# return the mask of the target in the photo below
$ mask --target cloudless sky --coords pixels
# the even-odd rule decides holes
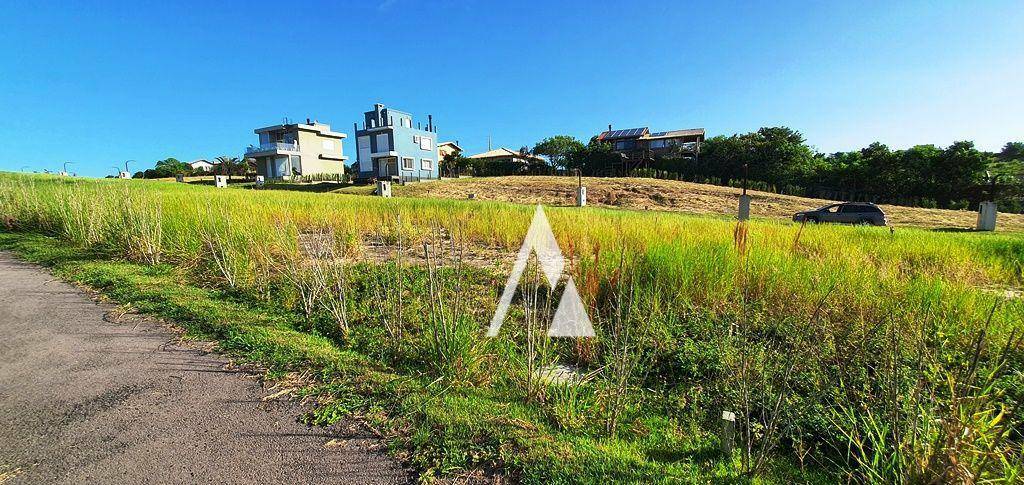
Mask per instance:
[[[257,139],[253,128],[311,117],[348,134],[344,153],[354,159],[353,125],[376,101],[412,113],[418,122],[433,114],[442,140],[458,140],[470,154],[485,150],[489,135],[495,147],[531,146],[545,136],[569,133],[585,141],[611,124],[618,128],[647,126],[656,131],[704,126],[709,136],[747,132],[763,126],[785,125],[800,131],[819,152],[858,149],[876,140],[897,148],[967,139],[988,150],[998,150],[1005,142],[1024,140],[1024,1],[924,2],[519,2],[381,0],[374,2],[30,2],[6,0],[0,32],[0,170],[59,170],[64,161],[72,161],[71,171],[93,176],[109,174],[126,159],[137,160],[132,172],[169,156],[183,160],[240,154]]]

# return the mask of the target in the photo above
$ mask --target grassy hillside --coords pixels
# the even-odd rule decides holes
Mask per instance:
[[[142,309],[177,319],[195,334],[218,339],[226,350],[280,372],[301,372],[314,380],[299,392],[323,403],[310,420],[324,423],[349,412],[362,415],[381,430],[427,476],[477,476],[503,472],[525,482],[669,481],[746,480],[768,482],[1019,480],[1024,469],[1020,404],[1024,398],[1023,302],[1014,296],[1024,284],[1024,237],[1017,234],[982,234],[835,226],[801,226],[766,219],[738,225],[730,220],[671,213],[554,207],[546,211],[598,333],[593,339],[548,339],[544,335],[561,291],[544,285],[533,267],[498,338],[483,336],[509,269],[508,259],[520,246],[534,207],[508,203],[228,189],[149,181],[91,180],[0,174],[1,246],[54,266],[58,272]],[[717,437],[723,410],[738,415],[738,452],[723,457]],[[555,363],[578,369],[579,384],[552,382],[548,368]],[[420,184],[402,190],[462,185]]]
[[[584,183],[588,188],[588,203],[593,206],[683,212],[695,214],[720,214],[734,216],[740,189],[678,181],[637,178],[584,178]],[[394,193],[399,196],[430,197],[465,200],[470,193],[480,200],[513,202],[523,204],[574,205],[577,180],[571,177],[511,177],[475,178],[416,184],[395,188]],[[976,221],[976,212],[881,205],[895,227],[917,227],[951,229],[973,229]],[[836,201],[789,196],[765,192],[751,191],[753,216],[790,220],[794,212],[817,208]],[[1024,231],[1024,214],[999,214],[999,231]]]

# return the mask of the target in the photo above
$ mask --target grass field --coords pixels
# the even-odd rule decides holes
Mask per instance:
[[[175,319],[195,335],[218,340],[226,352],[267,366],[273,376],[300,373],[306,383],[294,392],[322,402],[309,421],[324,422],[357,413],[379,429],[425,478],[506,475],[523,482],[673,481],[834,482],[1018,481],[1023,471],[1021,405],[1024,395],[1023,304],[1016,294],[1024,284],[1024,236],[1014,233],[987,234],[838,226],[801,226],[765,218],[739,225],[726,219],[668,212],[552,207],[546,213],[598,332],[593,339],[548,339],[543,335],[558,295],[532,271],[500,336],[492,339],[483,336],[510,267],[501,255],[514,253],[521,243],[534,208],[501,202],[226,189],[151,181],[94,180],[0,174],[0,246],[54,267],[61,276],[84,283],[138,309]],[[728,457],[719,452],[719,418],[724,410],[738,414],[737,451]],[[478,185],[497,181],[437,183],[401,187],[400,196],[458,187],[489,199]],[[552,382],[543,371],[556,363],[579,369],[580,383]]]
[[[639,178],[588,178],[582,180],[588,188],[588,203],[593,206],[632,209],[687,212],[692,214],[734,215],[740,189],[679,181]],[[409,185],[393,189],[396,196],[429,197],[466,200],[470,193],[480,200],[567,206],[574,205],[577,180],[572,177],[511,177],[471,178]],[[881,205],[895,227],[921,227],[937,229],[974,229],[977,214],[971,211],[928,209]],[[752,213],[755,217],[774,218],[789,220],[795,212],[812,209],[837,201],[782,195],[767,192],[749,191],[752,198]],[[1024,231],[1024,214],[999,214],[998,231]]]

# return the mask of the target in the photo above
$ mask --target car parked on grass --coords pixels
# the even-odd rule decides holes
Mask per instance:
[[[883,211],[873,203],[846,202],[833,204],[809,211],[797,212],[793,217],[794,222],[825,223],[869,224],[876,226],[887,226],[887,219]]]

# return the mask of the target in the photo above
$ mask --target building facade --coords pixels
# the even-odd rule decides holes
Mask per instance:
[[[256,173],[270,179],[290,179],[296,175],[343,174],[347,158],[343,154],[342,144],[347,134],[331,131],[330,125],[307,119],[306,123],[282,124],[259,128],[253,131],[259,138],[259,145],[249,145],[246,151],[246,157],[256,159]]]
[[[428,115],[426,127],[415,123],[411,114],[388,108],[381,104],[376,104],[373,110],[364,113],[364,122],[361,130],[357,122],[354,127],[357,141],[357,162],[355,166],[358,179],[386,179],[404,182],[426,180],[440,178],[436,128],[433,124],[432,117]]]
[[[674,155],[686,157],[697,157],[705,137],[705,130],[701,128],[677,130],[651,133],[647,127],[618,130],[614,130],[610,124],[608,130],[598,135],[597,139],[611,144],[614,151],[623,155],[628,159],[648,159],[653,157]]]

